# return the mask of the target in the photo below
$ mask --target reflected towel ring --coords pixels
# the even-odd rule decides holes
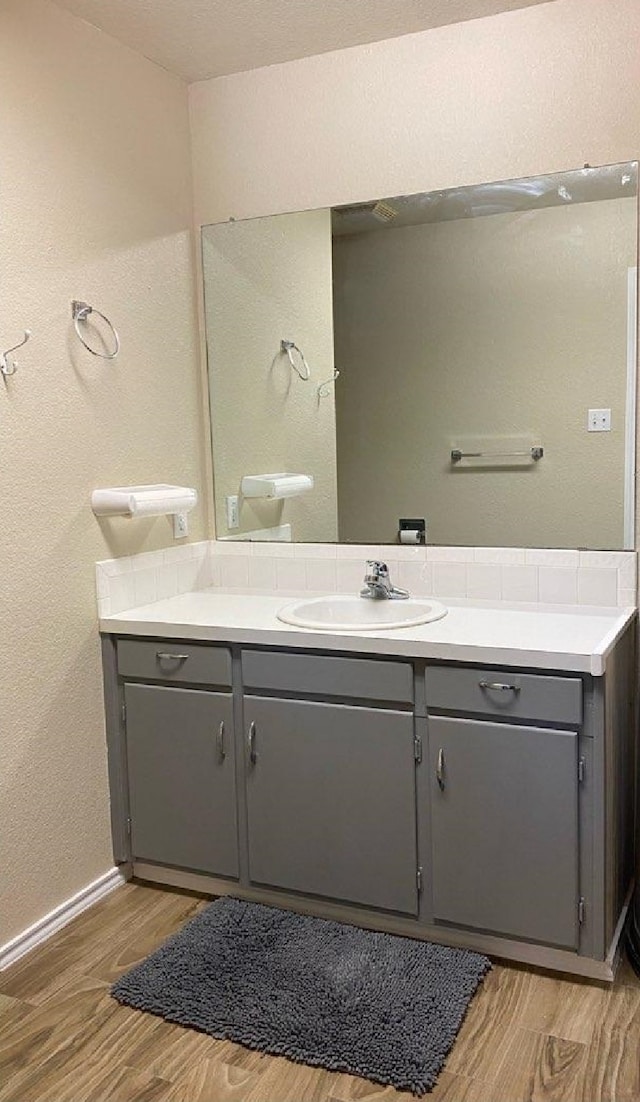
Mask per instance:
[[[76,333],[81,342],[88,351],[96,357],[111,360],[116,358],[120,349],[120,339],[117,331],[109,319],[101,312],[85,302],[74,300],[72,303],[72,316]],[[85,339],[80,329],[80,322],[86,322],[88,317],[91,313],[95,313],[99,317],[108,325],[112,332],[114,339],[115,346],[112,352],[103,352],[95,349],[90,346]]]
[[[295,342],[289,340],[281,339],[281,353],[286,354],[293,369],[302,381],[307,381],[310,377],[310,369],[302,352]],[[303,370],[300,369],[293,356],[294,350],[299,355]]]

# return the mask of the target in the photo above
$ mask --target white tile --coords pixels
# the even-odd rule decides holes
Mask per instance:
[[[98,600],[108,598],[110,590],[110,577],[104,570],[100,564],[96,564],[95,572],[96,586],[96,591]]]
[[[135,600],[136,605],[143,605],[153,603],[157,598],[156,575],[155,569],[151,567],[146,569],[137,570],[133,573]]]
[[[237,588],[248,588],[249,584],[249,556],[243,556],[238,557],[232,556],[222,556],[219,563],[220,577],[220,583],[221,587],[226,588],[230,587]]]
[[[198,570],[198,565],[194,560],[188,559],[177,564],[178,593],[181,594],[193,591],[196,587],[196,582]]]
[[[625,588],[635,588],[637,583],[637,562],[634,556],[633,560],[628,562],[618,570],[618,581],[619,585]]]
[[[391,575],[391,581],[408,590],[411,596],[426,596],[433,593],[433,570],[430,564],[417,561],[410,562],[406,561],[399,561],[398,566],[397,584],[395,574]]]
[[[128,574],[118,576],[111,578],[110,595],[112,613],[116,613],[135,607],[136,602],[133,571]]]
[[[345,593],[358,594],[363,585],[364,571],[364,564],[352,559],[337,559],[337,578],[338,592]]]
[[[429,545],[427,548],[427,561],[434,563],[464,563],[473,561],[475,548],[450,546],[441,546]]]
[[[363,564],[368,560],[377,560],[381,559],[385,562],[385,553],[387,549],[384,545],[347,544],[340,544],[338,551],[338,559],[355,559],[360,560]]]
[[[191,558],[189,551],[189,545],[182,545],[178,544],[176,545],[164,548],[162,553],[163,559],[163,564],[176,564],[187,561]]]
[[[214,542],[214,553],[222,557],[247,557],[251,555],[253,546],[252,542],[239,540],[229,541],[219,540]]]
[[[499,565],[488,563],[472,563],[467,566],[467,581],[466,596],[473,599],[488,600],[499,600],[501,595],[501,570]]]
[[[111,577],[115,577],[130,573],[132,569],[131,557],[127,556],[106,560],[99,561],[96,566],[102,569],[107,576]]]
[[[103,597],[98,600],[98,614],[100,618],[111,615],[111,601],[109,597]]]
[[[324,558],[307,558],[305,562],[306,589],[331,593],[337,592],[337,569],[336,560]]]
[[[539,591],[539,599],[540,603],[565,604],[577,604],[577,571],[561,567],[549,566],[540,566],[538,571]]]
[[[563,549],[526,549],[525,554],[525,562],[530,565],[544,566],[549,567],[559,567],[577,570],[579,566],[580,554],[577,550]]]
[[[399,544],[389,548],[387,553],[389,558],[393,557],[397,561],[403,561],[425,563],[427,560],[427,548],[423,545],[412,546]]]
[[[276,558],[276,582],[278,590],[297,591],[304,591],[306,587],[306,580],[305,561],[301,559],[291,558]]]
[[[620,588],[618,592],[617,606],[622,608],[631,607],[637,607],[637,595],[635,589]]]
[[[221,564],[222,560],[218,557],[212,554],[209,559],[209,566],[211,582],[210,584],[214,586],[220,586],[221,582]]]
[[[466,565],[461,563],[434,562],[433,567],[433,592],[436,597],[443,597],[462,598],[466,596]]]
[[[249,584],[252,589],[259,589],[265,591],[275,591],[277,587],[276,574],[276,558],[272,556],[255,556],[250,559],[249,564]]]
[[[178,563],[165,563],[156,573],[157,595],[159,599],[168,599],[178,594]]]
[[[291,545],[294,550],[294,557],[309,559],[336,559],[337,555],[337,544],[309,543],[297,543]]]
[[[294,544],[286,542],[271,542],[257,541],[246,545],[251,548],[251,556],[256,557],[265,556],[269,557],[280,558],[286,557],[290,558],[294,557]]]
[[[210,545],[210,541],[206,540],[207,541],[197,541],[187,544],[186,548],[190,553],[191,557],[196,558],[202,558],[208,554]]]
[[[635,552],[599,551],[580,551],[580,566],[591,568],[605,568],[622,569],[635,559]]]
[[[474,548],[474,559],[476,563],[499,564],[508,564],[512,565],[525,563],[525,548],[486,547]]]
[[[580,604],[616,606],[618,597],[617,574],[616,569],[582,567],[578,572],[578,600]]]
[[[501,567],[501,592],[502,600],[517,602],[538,602],[538,569],[534,566],[530,566],[518,564],[506,564]]]
[[[194,560],[197,567],[196,584],[196,589],[208,588],[212,583],[213,567],[211,558],[207,554]]]
[[[138,572],[150,569],[154,569],[163,563],[163,551],[154,551],[152,552],[144,552],[130,556],[131,568],[136,572]]]

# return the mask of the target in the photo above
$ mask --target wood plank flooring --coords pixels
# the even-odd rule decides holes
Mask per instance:
[[[253,1052],[118,1005],[108,994],[110,982],[143,957],[208,902],[197,895],[128,883],[74,921],[40,949],[0,975],[0,1102],[392,1102],[412,1097],[352,1076],[307,1067]],[[625,963],[613,987],[566,978],[497,962],[474,1001],[430,1100],[444,1102],[640,1102],[640,981]]]

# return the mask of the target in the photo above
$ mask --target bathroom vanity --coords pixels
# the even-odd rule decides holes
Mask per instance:
[[[190,593],[101,619],[115,860],[143,879],[266,902],[593,977],[611,979],[632,880],[635,614],[505,610],[459,606],[438,622],[398,631],[335,634],[289,628],[275,619],[282,598]]]

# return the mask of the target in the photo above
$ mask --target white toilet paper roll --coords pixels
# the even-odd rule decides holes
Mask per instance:
[[[404,529],[399,532],[400,542],[402,544],[410,544],[415,545],[420,543],[420,532],[416,529]]]

